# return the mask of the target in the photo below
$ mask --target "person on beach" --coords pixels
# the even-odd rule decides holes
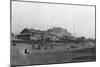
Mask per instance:
[[[13,46],[16,46],[16,44],[17,43],[13,42]]]
[[[29,54],[28,50],[26,48],[24,52],[25,54]]]

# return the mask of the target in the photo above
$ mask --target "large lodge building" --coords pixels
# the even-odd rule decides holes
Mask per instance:
[[[28,40],[41,40],[43,38],[44,39],[49,38],[51,40],[58,40],[60,38],[55,35],[48,33],[47,32],[38,30],[28,29],[25,28],[22,32],[21,31],[19,35],[17,35],[18,40],[19,39]]]
[[[55,30],[57,32],[63,33],[63,30],[60,29],[58,28],[56,29],[54,27],[53,32],[50,32],[51,30],[50,31],[40,31],[40,30],[28,29],[28,28],[26,28],[20,32],[20,34],[16,36],[18,39],[22,39],[22,40],[42,40],[42,39],[48,39],[52,41],[56,41],[63,37],[64,34],[62,35],[57,33],[54,33]],[[72,40],[75,39],[73,36],[71,36],[69,33],[67,33],[67,37],[68,37],[68,39],[72,39]],[[65,32],[64,32],[65,33]]]

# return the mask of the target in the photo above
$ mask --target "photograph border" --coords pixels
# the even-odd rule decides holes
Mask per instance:
[[[10,49],[11,47],[11,39],[12,25],[12,1],[19,2],[27,2],[34,3],[38,3],[51,4],[55,4],[64,5],[68,5],[81,6],[87,6],[94,7],[95,9],[95,40],[96,42],[96,5],[92,5],[84,4],[79,4],[65,3],[60,3],[54,2],[50,2],[36,1],[31,1],[17,0],[10,0]],[[45,64],[37,64],[33,65],[35,64],[23,65],[15,65],[18,66],[30,66],[43,65],[47,65],[58,64],[58,63],[49,63]],[[59,64],[73,63],[80,63],[93,62],[97,62],[95,61],[79,61],[77,62],[65,62],[59,63]],[[11,64],[11,55],[10,57],[10,66]],[[10,50],[11,52],[11,49]]]

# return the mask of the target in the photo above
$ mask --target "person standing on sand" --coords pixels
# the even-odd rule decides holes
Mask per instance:
[[[16,46],[16,44],[17,43],[13,42],[13,46]]]
[[[28,50],[26,48],[24,52],[25,54],[29,54]]]

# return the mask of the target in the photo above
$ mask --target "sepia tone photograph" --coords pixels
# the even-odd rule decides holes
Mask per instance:
[[[10,31],[11,36],[10,53],[10,64],[12,67],[21,66],[31,66],[38,65],[55,64],[68,63],[91,62],[95,62],[96,60],[96,18],[96,6],[94,5],[73,4],[65,3],[57,3],[47,2],[29,1],[11,0],[11,23],[11,33]]]

